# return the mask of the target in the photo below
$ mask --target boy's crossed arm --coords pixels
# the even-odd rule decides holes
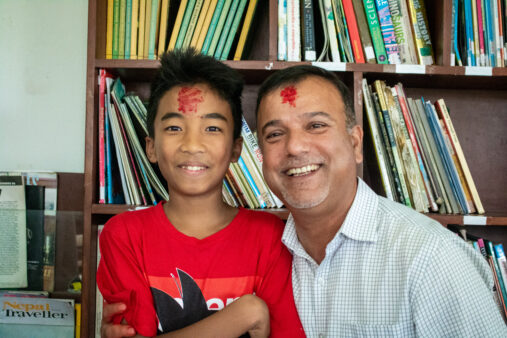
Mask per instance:
[[[221,310],[193,324],[181,329],[160,335],[159,337],[237,337],[248,332],[251,337],[267,337],[270,331],[269,318],[269,312],[267,307],[263,300],[254,295],[244,295]],[[101,328],[101,336],[106,338],[127,337],[135,336],[135,331],[124,319],[121,324],[112,324],[112,317],[125,311],[126,307],[123,303],[116,303],[114,304],[104,304],[104,309]],[[143,337],[139,335],[135,337]]]

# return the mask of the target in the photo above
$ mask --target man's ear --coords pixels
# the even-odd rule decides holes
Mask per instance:
[[[357,164],[361,163],[363,160],[362,146],[363,136],[363,129],[358,125],[356,125],[349,130],[349,134],[353,148],[354,148],[354,154],[355,160]]]
[[[148,136],[145,138],[146,144],[146,153],[148,158],[151,163],[157,163],[157,159],[155,150],[154,145],[154,139]]]
[[[237,162],[241,154],[242,150],[243,142],[243,138],[241,137],[237,137],[233,142],[233,147],[232,151],[231,162]]]

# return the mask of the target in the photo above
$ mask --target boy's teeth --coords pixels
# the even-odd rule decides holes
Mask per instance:
[[[311,164],[303,167],[297,168],[292,168],[287,171],[287,175],[292,176],[298,176],[303,175],[316,170],[320,167],[319,166],[315,164]]]
[[[205,168],[201,166],[183,166],[184,169],[192,171],[197,171],[202,170]]]

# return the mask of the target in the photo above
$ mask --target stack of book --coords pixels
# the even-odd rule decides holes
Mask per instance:
[[[391,87],[386,86],[385,82],[377,80],[370,86],[364,78],[362,86],[365,108],[381,176],[381,180],[387,197],[411,207],[420,212],[434,211],[444,214],[459,214],[484,213],[484,210],[444,100],[440,99],[434,104],[423,99],[407,98],[401,83]]]
[[[145,138],[148,134],[146,121],[147,115],[146,107],[137,95],[126,95],[124,86],[119,78],[115,78],[102,68],[99,72],[99,116],[98,120],[99,174],[99,203],[140,205],[153,205],[160,201],[169,199],[165,181],[148,159],[145,152]],[[251,208],[278,208],[283,205],[271,192],[264,181],[262,174],[262,156],[255,137],[244,118],[241,135],[244,141],[241,155],[238,162],[231,164],[223,183],[223,192],[224,200],[234,206],[241,206]]]
[[[434,61],[429,29],[423,0],[296,0],[278,0],[278,59],[290,61],[326,61],[355,63],[404,64],[414,64],[431,65]],[[321,48],[317,48],[316,39],[323,37]]]
[[[503,67],[507,64],[507,19],[507,1],[503,0],[452,0],[452,42],[451,65],[466,66],[480,66]]]
[[[106,59],[157,59],[167,50],[192,47],[204,54],[209,55],[221,60],[227,60],[230,56],[237,60],[243,59],[245,52],[245,46],[257,6],[258,0],[161,0],[107,0]]]

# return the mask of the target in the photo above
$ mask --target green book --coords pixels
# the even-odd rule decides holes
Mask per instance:
[[[190,19],[193,12],[193,9],[196,3],[196,0],[189,0],[186,7],[185,12],[180,29],[176,43],[175,48],[176,49],[178,49],[182,47],[189,24]]]
[[[225,0],[218,0],[209,28],[204,41],[203,46],[201,50],[202,54],[206,55],[208,51],[212,41],[221,13],[225,3]]]
[[[239,0],[241,1],[238,8],[235,16],[229,33],[221,54],[220,59],[221,60],[227,60],[227,58],[229,54],[238,29],[239,24],[241,21],[246,6],[247,0]]]
[[[125,58],[125,29],[126,7],[126,0],[120,0],[119,21],[119,41],[118,58],[123,59]]]
[[[213,56],[219,40],[230,8],[231,8],[232,1],[236,2],[236,4],[238,0],[226,0],[225,4],[220,15],[214,34],[212,38],[211,44],[206,55]]]
[[[380,27],[380,25],[374,0],[363,0],[366,17],[368,24],[375,52],[377,61],[377,63],[382,64],[388,64],[388,61],[386,52]]]
[[[226,41],[228,37],[228,35],[231,29],[232,23],[235,17],[235,15],[237,11],[239,3],[240,0],[233,0],[233,2],[230,9],[225,22],[219,41],[215,50],[214,56],[216,59],[220,59]]]
[[[192,13],[185,37],[184,41],[183,42],[182,47],[185,48],[189,46],[192,39],[201,10],[203,3],[204,0],[197,0]]]
[[[114,59],[118,59],[119,57],[119,32],[120,10],[120,0],[114,0],[113,5],[113,37],[112,58]]]
[[[155,60],[156,58],[155,48],[156,40],[157,24],[158,14],[157,16],[158,10],[159,0],[152,0],[151,6],[151,13],[150,24],[148,52],[148,59],[150,59]]]
[[[125,59],[130,59],[131,34],[132,11],[132,0],[126,0],[126,9],[125,30],[125,45],[124,49],[125,53]]]

